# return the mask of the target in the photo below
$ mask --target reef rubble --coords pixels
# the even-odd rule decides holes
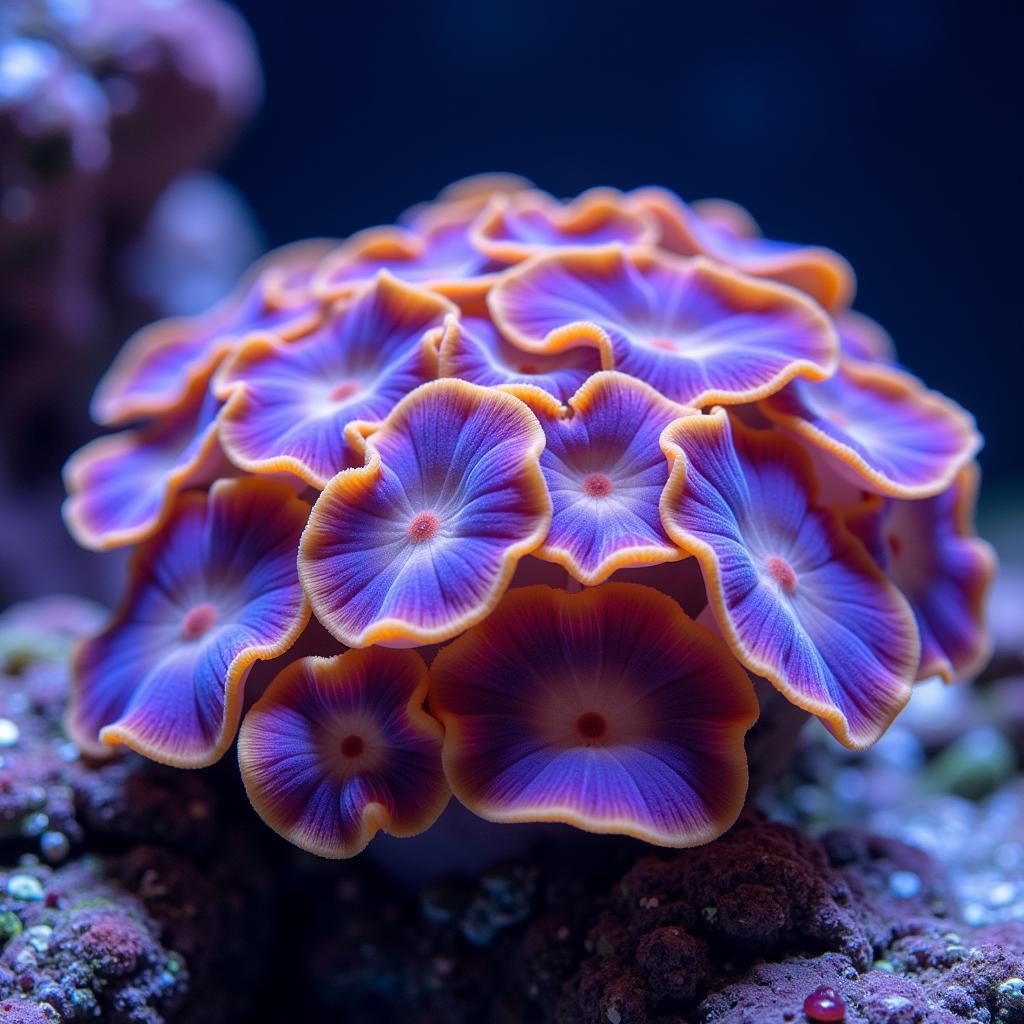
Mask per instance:
[[[75,637],[93,628],[100,610],[71,598],[9,609],[0,619],[0,1023],[108,1021],[114,1024],[161,1024],[344,1018],[349,1024],[549,1021],[553,1024],[767,1024],[841,1019],[854,1024],[1020,1024],[1024,1019],[1024,921],[993,915],[968,920],[941,860],[898,840],[842,826],[813,839],[804,829],[749,809],[735,828],[711,845],[664,852],[631,840],[600,839],[599,855],[581,860],[549,843],[529,859],[498,863],[478,874],[439,878],[420,888],[405,888],[371,861],[329,862],[296,851],[261,827],[229,766],[190,773],[167,769],[133,756],[101,763],[85,761],[61,731],[69,651]],[[834,990],[844,1016],[808,1017],[804,1001],[823,986]]]

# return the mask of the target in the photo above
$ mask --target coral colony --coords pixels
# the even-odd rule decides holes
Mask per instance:
[[[969,414],[898,366],[885,331],[852,309],[853,271],[831,250],[765,240],[744,210],[719,200],[688,205],[665,189],[596,190],[562,203],[511,176],[486,176],[459,183],[390,225],[338,242],[301,242],[265,256],[231,297],[202,317],[153,324],[132,337],[98,387],[92,410],[101,424],[127,428],[89,444],[68,462],[66,520],[77,540],[96,551],[136,544],[124,603],[111,624],[77,651],[71,730],[93,756],[124,746],[181,768],[211,765],[237,741],[242,774],[254,808],[296,845],[331,858],[358,854],[379,830],[405,837],[429,828],[452,795],[481,817],[498,822],[558,822],[678,848],[712,841],[735,822],[748,788],[745,736],[759,714],[754,679],[764,680],[852,749],[875,743],[926,676],[958,681],[976,672],[988,653],[982,610],[995,559],[971,528],[981,439]],[[311,616],[342,646],[333,657],[299,656],[316,643]]]

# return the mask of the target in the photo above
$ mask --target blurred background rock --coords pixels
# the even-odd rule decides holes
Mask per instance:
[[[5,385],[0,408],[0,523],[5,537],[0,564],[0,601],[75,585],[106,594],[105,578],[68,546],[59,520],[60,467],[70,448],[92,432],[85,410],[92,385],[130,331],[156,317],[200,312],[225,293],[264,245],[250,207],[234,186],[209,172],[247,123],[261,100],[262,80],[254,42],[247,25],[233,8],[212,0],[7,0],[0,7],[0,371]]]

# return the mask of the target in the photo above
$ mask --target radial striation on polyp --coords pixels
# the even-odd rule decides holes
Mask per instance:
[[[512,388],[527,386],[534,387],[564,402],[591,376],[602,367],[599,349],[592,344],[570,347],[552,355],[540,355],[522,350],[503,338],[491,321],[482,317],[469,317],[462,319],[451,317],[446,323],[440,349],[440,376],[457,377],[479,385]],[[583,332],[588,342],[592,337],[592,331]]]
[[[298,243],[273,251],[258,262],[235,292],[202,316],[167,319],[141,329],[127,341],[97,387],[90,410],[95,421],[112,426],[142,417],[157,415],[173,410],[197,381],[206,381],[225,356],[236,349],[246,336],[255,331],[271,331],[287,341],[313,330],[321,318],[320,303],[302,289],[295,287],[295,277],[306,279],[322,253],[319,244]]]
[[[842,310],[852,299],[856,283],[853,269],[843,257],[829,249],[763,238],[756,224],[747,212],[734,204],[715,200],[690,206],[669,190],[658,187],[644,187],[629,193],[627,199],[634,208],[654,218],[659,226],[659,247],[685,257],[703,255],[748,274],[779,281],[807,293],[829,311]]]
[[[144,541],[160,527],[181,489],[207,483],[224,471],[226,463],[219,449],[217,423],[220,404],[207,390],[205,382],[200,382],[176,409],[141,429],[128,430],[96,439],[75,453],[64,466],[63,477],[68,493],[62,512],[66,525],[80,545],[95,550],[106,550]]]
[[[687,617],[671,599],[646,586],[610,583],[571,595],[542,585],[511,590],[488,619],[438,653],[431,667],[431,710],[445,725],[444,764],[454,794],[477,814],[495,821],[556,821],[592,831],[632,835],[663,846],[688,846],[710,841],[729,827],[740,811],[748,782],[743,737],[758,715],[751,682],[719,638]]]
[[[219,427],[225,451],[237,466],[255,473],[287,472],[320,489],[337,471],[361,463],[351,441],[350,427],[378,425],[405,394],[437,375],[437,352],[430,332],[438,331],[455,306],[437,295],[403,284],[383,270],[369,286],[335,308],[316,332],[298,341],[286,342],[269,335],[256,337],[243,346],[219,372],[215,388],[227,402]]]
[[[807,456],[793,440],[769,431],[746,428],[720,407],[709,415],[682,418],[665,429],[661,442],[673,470],[661,500],[662,522],[673,541],[698,558],[715,619],[738,659],[750,670],[768,679],[795,704],[818,716],[845,746],[862,747],[876,741],[906,702],[916,674],[920,645],[912,613],[905,599],[880,571],[862,544],[848,531],[837,511],[817,505],[816,485]]]
[[[649,250],[609,246],[601,248],[564,250],[536,257],[504,274],[487,299],[496,326],[517,346],[540,353],[551,353],[582,344],[580,324],[590,324],[605,369],[617,369],[645,381],[672,401],[693,406],[750,402],[768,395],[796,377],[824,380],[835,368],[839,341],[833,326],[820,307],[795,290],[740,274],[699,258],[684,260]]]
[[[428,686],[427,668],[417,652],[370,648],[350,651],[333,658],[306,657],[286,667],[247,714],[239,735],[239,761],[247,793],[257,812],[276,831],[301,848],[325,857],[350,857],[360,852],[380,829],[395,836],[411,836],[428,828],[441,812],[451,795],[441,765],[442,728],[422,709]]]
[[[972,416],[951,400],[924,387],[915,377],[899,368],[846,357],[830,380],[814,383],[796,381],[761,403],[766,416],[826,454],[835,468],[864,489],[894,497],[910,499],[929,498],[945,490],[979,450],[982,442]]]
[[[318,498],[301,542],[298,563],[302,580],[320,622],[346,646],[409,646],[438,642],[454,636],[488,614],[508,584],[518,560],[541,545],[550,525],[551,506],[538,463],[545,436],[527,407],[513,396],[452,379],[427,383],[405,398],[366,443],[367,465],[337,474]]]
[[[492,197],[473,227],[471,238],[475,246],[493,259],[514,263],[548,250],[571,246],[594,246],[619,242],[631,245],[649,245],[656,241],[659,232],[656,219],[645,212],[628,206],[619,192],[605,188],[595,188],[564,204],[543,193],[532,190]]]
[[[913,502],[872,496],[845,516],[850,529],[861,538],[885,572],[910,602],[920,630],[922,651],[918,677],[924,679],[938,675],[948,683],[968,679],[983,668],[990,654],[990,640],[986,620],[986,603],[996,572],[996,555],[989,544],[974,534],[973,515],[980,476],[976,463],[963,468],[951,488],[934,497]]]
[[[515,392],[532,408],[545,433],[546,445],[539,461],[553,502],[552,528],[536,556],[562,565],[580,582],[591,587],[602,582],[618,569],[678,560],[685,556],[664,531],[659,514],[659,498],[668,479],[668,468],[658,442],[662,429],[689,410],[667,400],[643,382],[616,372],[604,372],[591,376],[564,407],[552,399],[525,389]]]
[[[295,550],[310,507],[284,485],[256,479],[216,482],[209,493],[189,492],[177,499],[165,528],[137,551],[132,563],[130,584],[120,611],[106,631],[82,645],[75,658],[70,727],[75,739],[90,752],[102,755],[105,745],[125,745],[155,760],[182,767],[199,767],[215,762],[233,741],[240,716],[245,679],[255,661],[274,658],[290,648],[310,617],[295,568]]]

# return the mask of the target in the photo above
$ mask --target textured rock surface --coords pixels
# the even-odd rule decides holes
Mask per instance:
[[[816,843],[792,828],[750,815],[716,844],[691,851],[635,858],[636,848],[618,851],[629,866],[615,882],[581,876],[582,865],[549,866],[539,879],[522,866],[508,865],[473,883],[435,885],[417,905],[359,866],[322,899],[313,947],[311,1005],[345,1011],[347,1020],[478,1021],[546,1020],[563,1024],[674,1024],[689,1021],[759,1024],[804,1021],[803,999],[823,984],[833,986],[847,1005],[846,1021],[878,1023],[983,1021],[990,1024],[1024,1019],[1024,923],[971,928],[963,924],[943,876],[932,858],[897,841],[838,831]],[[510,918],[502,912],[510,903],[518,908]],[[603,868],[615,871],[616,853]]]
[[[734,830],[711,846],[673,853],[606,836],[541,848],[531,861],[500,863],[478,876],[439,879],[417,892],[404,889],[364,857],[347,863],[325,862],[295,852],[265,829],[246,806],[231,758],[212,772],[176,772],[133,758],[87,765],[61,732],[68,652],[75,635],[96,624],[96,608],[58,599],[0,616],[0,1023],[106,1021],[116,1024],[183,1024],[344,1019],[347,1024],[463,1024],[544,1021],[554,1024],[769,1024],[806,1021],[803,1000],[822,985],[834,987],[855,1024],[1024,1024],[1024,922],[987,913],[980,928],[967,924],[945,870],[935,858],[897,840],[836,828],[817,841],[798,828],[748,813]],[[889,755],[858,770],[886,786],[877,803],[896,815],[893,786],[909,766]],[[972,814],[1011,817],[1012,782],[969,806]],[[1000,885],[1012,874],[1012,836],[978,831],[975,846],[995,843],[1005,869]],[[850,765],[812,760],[824,783],[841,794]],[[855,816],[838,795],[834,821]],[[964,874],[967,860],[948,861]]]
[[[67,684],[67,658],[75,636],[96,625],[99,609],[72,600],[56,599],[7,611],[0,623],[0,1021],[108,1021],[112,1024],[158,1024],[163,1021],[211,1022],[243,1018],[267,960],[271,922],[266,913],[269,874],[258,848],[247,843],[211,775],[172,772],[134,757],[88,765],[60,729]]]

